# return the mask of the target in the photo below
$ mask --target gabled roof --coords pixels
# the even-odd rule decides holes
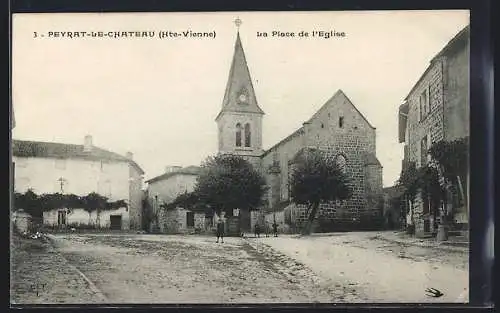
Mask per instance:
[[[134,166],[142,175],[144,172],[140,166],[134,161],[116,153],[98,147],[92,146],[91,151],[84,151],[84,146],[82,145],[48,142],[17,140],[12,140],[12,155],[18,157],[34,157],[57,158],[62,158],[66,159],[73,158],[77,158],[91,160],[115,162],[126,162]]]
[[[467,25],[446,44],[432,59],[429,63],[428,67],[426,69],[417,81],[408,94],[405,98],[406,101],[413,92],[419,85],[419,84],[430,70],[438,58],[445,56],[451,51],[453,51],[467,43],[470,37],[470,25]]]
[[[328,107],[333,100],[334,99],[338,97],[341,97],[345,98],[346,102],[350,104],[356,111],[372,129],[376,129],[372,125],[366,118],[357,108],[341,89],[340,89],[327,101],[326,101],[324,105],[305,123],[310,123],[315,117],[319,115],[321,111],[322,111],[327,107]]]
[[[196,176],[200,174],[201,170],[201,167],[197,166],[189,166],[180,169],[173,172],[164,173],[164,174],[154,177],[146,181],[146,183],[150,183],[158,181],[167,179],[176,175],[192,175]]]
[[[309,123],[324,109],[327,107],[334,98],[339,96],[344,97],[347,101],[358,113],[372,129],[375,129],[365,117],[354,105],[341,89],[339,89],[314,115],[306,122],[303,124]],[[304,133],[304,127],[300,127],[300,128],[271,147],[264,152],[263,156],[268,154],[274,149],[294,138]]]
[[[233,57],[223,100],[222,108],[216,119],[216,121],[222,112],[242,112],[249,113],[264,114],[263,110],[258,105],[255,93],[245,55],[238,32],[235,44]],[[245,104],[240,104],[239,99],[241,93],[245,93],[247,99]]]

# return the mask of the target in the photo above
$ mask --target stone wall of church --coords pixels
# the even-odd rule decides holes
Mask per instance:
[[[375,131],[362,117],[357,110],[348,103],[346,99],[339,99],[335,106],[320,110],[316,115],[309,123],[305,125],[305,134],[308,146],[315,147],[329,152],[334,155],[342,154],[346,160],[346,172],[351,181],[351,185],[353,192],[352,197],[336,208],[325,209],[328,215],[332,215],[334,211],[342,211],[337,213],[343,219],[359,219],[362,214],[371,214],[372,207],[368,204],[367,197],[367,186],[371,186],[382,194],[382,182],[375,178],[369,182],[367,181],[364,157],[365,153],[375,153]]]
[[[262,159],[262,169],[270,185],[269,207],[282,206],[276,200],[275,193],[279,192],[279,202],[284,203],[290,198],[289,191],[289,180],[290,166],[288,162],[302,149],[306,147],[312,147],[321,149],[335,155],[342,154],[346,160],[346,173],[351,179],[353,194],[349,200],[321,204],[317,220],[312,230],[321,228],[320,221],[356,222],[366,216],[370,217],[381,210],[382,201],[377,200],[382,197],[382,167],[378,165],[365,165],[365,153],[376,153],[376,135],[375,130],[356,109],[342,92],[339,92],[325,105],[299,130],[268,151]],[[283,211],[284,217],[292,232],[300,229],[307,218],[307,208],[302,205],[289,204]],[[266,171],[276,162],[280,170],[279,179],[275,178]],[[275,188],[277,183],[280,188]]]

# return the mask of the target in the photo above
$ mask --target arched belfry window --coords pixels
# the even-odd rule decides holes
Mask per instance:
[[[347,161],[344,155],[340,154],[336,157],[336,163],[340,170],[344,173],[346,172],[347,166]]]
[[[237,147],[241,147],[242,143],[242,128],[240,123],[237,123],[236,126],[236,145]]]
[[[250,125],[251,124],[247,123],[245,125],[245,147],[250,147],[251,145],[251,130]]]

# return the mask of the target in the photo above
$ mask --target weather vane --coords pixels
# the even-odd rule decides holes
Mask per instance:
[[[242,23],[242,20],[238,17],[237,17],[234,22],[238,30]]]

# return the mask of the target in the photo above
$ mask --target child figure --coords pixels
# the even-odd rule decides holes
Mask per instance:
[[[274,237],[277,237],[278,235],[278,226],[275,220],[272,225],[273,229]]]
[[[224,238],[224,222],[222,218],[219,218],[218,222],[217,223],[217,229],[216,233],[217,239],[216,243],[220,242],[219,241],[219,238],[221,238],[221,243],[224,243],[223,236]]]

